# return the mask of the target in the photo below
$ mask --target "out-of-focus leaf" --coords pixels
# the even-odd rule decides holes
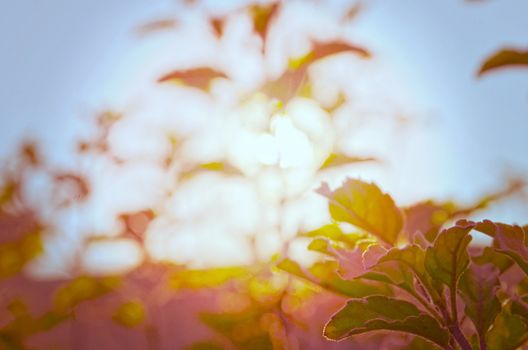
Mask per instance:
[[[205,313],[200,315],[200,318],[207,326],[229,338],[236,346],[238,349],[273,350],[273,343],[268,331],[261,326],[262,319],[266,313],[262,310],[252,308],[252,309],[238,313],[232,314],[227,313],[217,314]]]
[[[43,250],[41,235],[41,229],[37,229],[30,233],[26,234],[20,239],[8,243],[0,244],[0,279],[10,277],[21,271],[22,268],[30,261],[40,254]]]
[[[112,320],[117,323],[125,327],[132,328],[136,327],[140,325],[144,322],[146,317],[146,313],[143,304],[138,301],[127,301],[119,306],[119,307],[112,316]]]
[[[29,165],[33,166],[37,166],[41,164],[42,162],[41,156],[38,150],[37,146],[35,142],[25,142],[21,147],[20,154],[21,158],[26,161]]]
[[[444,284],[451,290],[455,290],[460,277],[467,267],[470,261],[467,247],[471,239],[469,233],[474,226],[473,224],[459,221],[456,226],[443,230],[436,239],[433,246],[427,249],[425,257],[425,267],[430,276]]]
[[[325,239],[319,238],[315,238],[308,246],[308,250],[310,250],[318,252],[329,255],[334,256],[334,255],[331,251],[330,242]]]
[[[390,289],[383,287],[365,283],[357,280],[346,280],[340,277],[336,271],[338,267],[337,264],[323,263],[316,263],[309,269],[304,269],[297,263],[289,259],[283,259],[276,267],[321,287],[327,290],[347,297],[358,298],[370,295],[383,294],[381,295],[390,294]]]
[[[342,243],[351,249],[355,248],[358,243],[364,240],[368,240],[368,236],[364,234],[358,233],[349,233],[351,234],[344,233],[342,229],[336,223],[325,225],[317,229],[299,234],[300,236],[305,237],[315,238],[319,237],[326,238],[332,241]]]
[[[344,93],[342,92],[340,92],[335,102],[334,101],[331,105],[325,106],[326,105],[321,106],[325,111],[331,115],[332,114],[342,106],[344,105],[346,101],[346,97]]]
[[[498,277],[499,271],[493,264],[478,265],[472,264],[462,275],[458,286],[461,296],[465,303],[465,313],[472,321],[479,335],[479,338],[484,339],[488,330],[501,310],[501,303],[495,294],[500,284]]]
[[[260,89],[261,92],[265,94],[271,99],[276,99],[285,105],[294,97],[298,95],[300,91],[307,81],[307,67],[305,66],[298,69],[288,69],[280,76],[277,79],[266,82]]]
[[[512,266],[514,262],[504,254],[497,253],[493,248],[489,247],[485,247],[481,254],[478,256],[473,256],[472,259],[476,264],[481,265],[488,264],[492,264],[498,268],[501,273],[505,271]]]
[[[423,338],[419,337],[414,337],[409,344],[408,344],[403,348],[400,349],[403,350],[437,350],[441,349],[438,345],[425,340]]]
[[[305,55],[298,58],[290,59],[288,69],[280,76],[274,80],[270,80],[263,85],[260,90],[269,97],[277,99],[285,105],[294,97],[299,95],[302,90],[308,83],[308,69],[311,64],[319,60],[336,54],[348,52],[356,54],[363,58],[369,57],[368,52],[362,48],[342,42],[336,41],[337,42],[314,43],[311,51]]]
[[[223,34],[225,22],[225,18],[212,18],[210,21],[211,26],[217,38],[221,38]]]
[[[500,223],[496,223],[486,220],[476,224],[476,229],[493,237],[494,239],[494,247],[497,252],[507,256],[517,263],[522,270],[528,275],[528,247],[526,244],[526,234],[522,227],[517,225],[511,225]]]
[[[512,314],[520,316],[526,320],[524,321],[528,323],[528,296],[525,296],[521,298],[520,297],[516,297],[511,300],[511,303],[510,310]]]
[[[441,227],[448,221],[458,217],[466,217],[479,210],[487,208],[489,204],[502,199],[516,193],[524,187],[524,181],[517,179],[511,179],[505,188],[477,199],[474,203],[467,206],[460,206],[453,202],[438,203],[431,201],[425,201],[403,209],[405,214],[405,224],[404,231],[406,236],[413,242],[417,232],[421,232],[429,242],[433,242],[438,234]]]
[[[199,270],[183,269],[172,274],[169,279],[169,285],[173,288],[180,289],[184,288],[195,289],[216,287],[224,284],[233,279],[239,279],[251,277],[251,272],[248,268],[242,267],[224,267],[222,268],[216,268]]]
[[[57,196],[58,204],[61,206],[67,206],[71,204],[80,202],[86,199],[90,193],[90,186],[87,179],[82,176],[82,175],[70,172],[63,172],[55,175],[54,178],[56,186],[54,190],[54,195]]]
[[[188,179],[200,173],[205,172],[216,172],[231,176],[235,176],[242,175],[241,171],[237,168],[230,164],[226,162],[212,162],[208,163],[205,163],[197,165],[185,170],[180,173],[180,179]]]
[[[373,331],[384,330],[398,331],[408,333],[419,336],[443,347],[448,344],[449,336],[447,330],[440,325],[435,319],[417,309],[416,306],[408,302],[382,296],[371,296],[364,299],[355,299],[348,302],[345,307],[336,313],[325,326],[324,333],[325,337],[334,340],[340,340],[354,335]]]
[[[263,6],[258,4],[250,7],[250,11],[253,21],[253,28],[256,34],[262,39],[263,45],[263,52],[265,49],[266,43],[269,30],[270,26],[273,22],[275,17],[279,14],[280,6],[279,1],[274,3],[268,4]]]
[[[20,185],[18,181],[12,180],[7,180],[0,188],[0,207],[4,206],[6,204],[12,200],[20,189]]]
[[[70,310],[83,301],[90,300],[106,294],[114,290],[120,283],[120,279],[115,277],[95,278],[86,276],[82,276],[75,279],[58,289],[55,295],[54,303],[55,305],[55,309],[61,312],[65,312]]]
[[[487,58],[482,65],[479,70],[478,75],[481,76],[486,73],[496,70],[500,68],[506,68],[514,66],[524,66],[528,67],[528,51],[508,48],[506,48],[496,52]]]
[[[173,18],[166,18],[164,19],[160,19],[146,23],[146,24],[142,25],[136,29],[136,33],[141,36],[146,35],[157,32],[177,28],[178,22]]]
[[[370,157],[353,157],[338,153],[331,153],[321,166],[319,170],[330,168],[358,163],[370,162],[377,161],[377,159]]]
[[[374,184],[352,179],[347,179],[342,186],[331,192],[326,182],[316,191],[329,199],[329,208],[332,218],[337,221],[347,222],[370,233],[380,239],[392,245],[396,242],[403,225],[403,219],[400,211],[390,196],[384,193]]]
[[[203,68],[196,68],[185,70],[176,70],[169,73],[163,76],[158,79],[158,83],[162,83],[171,82],[176,83],[180,82],[186,85],[205,91],[207,91],[212,80],[218,78],[222,78],[227,79],[228,77],[222,72],[217,71],[211,68],[205,67]]]
[[[151,209],[143,210],[131,213],[126,213],[119,215],[119,219],[120,219],[124,226],[124,236],[128,235],[139,241],[143,241],[145,233],[150,223],[154,219],[155,215]]]
[[[219,345],[214,342],[201,342],[191,345],[192,346],[186,348],[186,350],[224,350],[224,347],[223,347]]]
[[[431,201],[425,201],[403,209],[405,214],[405,225],[403,230],[411,242],[415,241],[415,238],[418,232],[422,233],[426,239],[430,242],[434,241],[438,233],[441,226],[451,218],[455,209],[455,205],[451,203],[438,204]]]
[[[527,339],[528,329],[527,325],[520,316],[512,314],[506,307],[495,319],[495,321],[492,327],[488,332],[486,336],[486,342],[489,350],[514,350],[519,348]]]
[[[362,58],[370,58],[371,56],[370,52],[365,48],[342,41],[338,41],[324,42],[314,42],[312,48],[311,54],[307,59],[308,63],[312,63],[330,56],[343,53],[352,53]]]

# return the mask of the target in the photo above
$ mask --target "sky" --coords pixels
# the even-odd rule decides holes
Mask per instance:
[[[39,139],[47,157],[58,167],[81,168],[90,173],[99,188],[100,197],[86,208],[62,212],[58,216],[68,232],[58,232],[49,244],[54,247],[66,237],[62,250],[78,243],[78,232],[117,231],[116,224],[103,211],[137,210],[159,196],[158,192],[148,189],[148,181],[164,181],[158,170],[146,169],[142,164],[126,170],[113,169],[110,165],[88,160],[80,164],[71,151],[79,137],[87,134],[92,116],[105,107],[130,111],[133,120],[114,135],[114,146],[121,155],[135,158],[160,156],[166,145],[159,143],[160,130],[198,131],[209,125],[226,133],[216,145],[209,134],[202,131],[188,147],[193,157],[208,159],[220,148],[236,160],[246,155],[229,153],[242,133],[223,114],[244,114],[241,110],[230,111],[230,96],[219,91],[243,89],[262,77],[260,62],[254,58],[254,48],[236,44],[244,38],[244,18],[231,21],[230,36],[219,46],[210,43],[211,35],[199,22],[204,19],[197,13],[185,12],[179,2],[138,0],[42,1],[20,0],[3,4],[0,13],[0,119],[0,157],[7,157],[17,143],[31,135]],[[313,73],[321,77],[320,97],[332,99],[334,79],[348,90],[357,103],[338,116],[335,123],[342,130],[355,130],[350,134],[332,133],[333,146],[382,156],[386,161],[381,167],[369,166],[329,175],[322,179],[337,187],[345,174],[375,180],[401,203],[430,198],[469,200],[501,186],[507,173],[525,176],[528,172],[528,71],[505,70],[477,79],[476,72],[485,57],[501,47],[526,47],[528,2],[520,1],[366,1],[354,24],[340,30],[334,21],[351,2],[337,1],[288,1],[290,30],[280,32],[274,46],[280,54],[301,52],[305,43],[294,37],[296,29],[313,36],[340,34],[367,47],[374,53],[374,62],[366,64],[341,58]],[[158,246],[176,247],[159,253],[181,257],[180,261],[202,265],[207,263],[195,258],[216,250],[213,264],[245,262],[251,257],[235,253],[249,250],[242,240],[226,233],[235,227],[243,236],[254,229],[260,204],[251,209],[244,205],[244,221],[233,217],[234,226],[223,223],[232,212],[217,213],[210,226],[198,227],[191,222],[181,223],[181,217],[193,214],[193,190],[211,186],[219,198],[235,192],[240,199],[234,206],[262,200],[262,194],[274,204],[278,198],[268,198],[274,187],[273,175],[261,175],[257,196],[244,185],[207,178],[198,179],[164,207],[174,215],[178,225],[169,220],[156,222],[153,230],[174,230],[186,232],[166,241],[152,234]],[[186,95],[156,86],[155,79],[168,70],[190,62],[210,63],[227,70],[235,81],[233,85],[218,83],[213,90],[220,107],[207,104],[194,94]],[[281,130],[294,130],[285,137],[295,139],[300,150],[304,147],[305,134],[313,138],[328,125],[318,119],[317,108],[301,102],[290,110],[297,129],[281,122],[271,136],[279,140]],[[164,18],[169,14],[184,20],[183,32],[144,37],[134,35],[138,26],[153,19]],[[493,208],[487,215],[499,220],[522,222],[528,212],[526,206],[514,201],[507,205]],[[298,218],[322,207],[319,202],[291,210],[290,231],[318,222]],[[243,1],[205,1],[199,11],[221,14],[239,6]],[[274,247],[283,237],[265,232],[261,235],[262,247]],[[279,53],[266,63],[269,74],[276,74],[284,63]],[[197,240],[206,241],[212,227],[219,237],[201,253]],[[56,253],[58,257],[47,261],[51,271],[69,255]],[[311,116],[314,124],[300,125],[296,112]],[[87,261],[102,259],[96,248],[86,254]],[[194,206],[215,208],[215,203],[198,200]],[[302,176],[291,173],[291,183],[302,183]],[[269,214],[269,231],[278,220]],[[130,187],[143,188],[137,194],[128,193]],[[344,112],[363,118],[349,119]],[[395,116],[408,122],[395,123]],[[273,159],[274,155],[262,154],[265,159]]]

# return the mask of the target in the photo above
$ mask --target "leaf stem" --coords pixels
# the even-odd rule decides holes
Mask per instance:
[[[468,341],[460,329],[458,321],[457,303],[456,296],[456,287],[457,289],[456,283],[451,285],[450,292],[451,316],[451,321],[448,327],[451,333],[457,342],[463,350],[472,350],[472,348]]]

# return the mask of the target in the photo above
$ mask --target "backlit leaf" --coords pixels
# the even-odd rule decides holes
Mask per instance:
[[[509,48],[505,48],[496,52],[486,59],[479,70],[478,75],[481,76],[486,73],[496,70],[500,68],[506,68],[516,66],[523,66],[528,67],[528,50],[522,50]]]
[[[338,267],[336,264],[322,263],[316,263],[309,269],[304,269],[297,263],[289,259],[283,259],[276,267],[332,292],[349,297],[362,297],[375,294],[385,294],[390,293],[389,289],[379,286],[377,286],[356,280],[346,280],[339,276],[336,271]]]
[[[325,337],[334,340],[340,340],[354,335],[373,331],[384,330],[398,331],[415,335],[420,336],[443,347],[447,345],[449,337],[447,330],[442,327],[434,318],[421,312],[416,306],[408,302],[382,296],[371,296],[364,299],[360,299],[350,300],[345,307],[336,313],[325,326],[324,333]]]
[[[517,263],[522,270],[528,275],[528,247],[526,244],[526,234],[523,228],[517,225],[511,225],[500,223],[496,223],[486,220],[476,224],[476,229],[493,237],[494,239],[494,247],[497,252],[507,256]]]
[[[326,182],[316,191],[329,199],[329,208],[332,218],[337,221],[347,222],[366,231],[389,244],[394,245],[403,226],[403,220],[401,212],[396,206],[392,198],[387,194],[385,194],[374,184],[352,179],[347,179],[342,186],[331,192]]]
[[[510,267],[511,267],[514,262],[509,258],[505,254],[497,253],[496,250],[490,247],[485,247],[481,254],[477,256],[473,256],[472,259],[477,265],[492,264],[498,268],[501,273],[505,271]]]
[[[514,350],[519,348],[527,339],[528,327],[525,321],[520,316],[512,314],[508,309],[504,309],[496,318],[492,327],[486,336],[486,342],[489,350]]]
[[[427,271],[434,279],[439,281],[449,287],[455,289],[460,277],[465,270],[470,262],[467,247],[471,239],[469,233],[473,227],[473,224],[459,222],[456,226],[443,230],[436,239],[433,246],[427,249],[425,259],[425,266]]]
[[[459,283],[459,291],[465,303],[465,313],[472,321],[480,337],[484,338],[486,333],[501,310],[501,304],[495,293],[499,287],[498,269],[491,264],[481,265],[481,266],[473,264],[463,273]]]

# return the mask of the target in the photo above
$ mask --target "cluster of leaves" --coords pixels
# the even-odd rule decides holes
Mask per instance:
[[[278,265],[284,270],[320,285],[324,288],[352,297],[341,310],[331,317],[324,329],[324,337],[333,340],[339,340],[373,331],[393,331],[411,334],[416,337],[410,344],[419,348],[468,349],[516,349],[528,340],[528,308],[525,286],[528,281],[528,239],[525,227],[488,221],[476,222],[460,220],[448,228],[439,229],[454,218],[471,210],[427,202],[404,208],[398,208],[391,197],[373,184],[349,179],[333,192],[324,184],[318,191],[328,198],[330,214],[335,222],[351,224],[358,229],[358,233],[346,234],[335,223],[305,234],[314,238],[309,248],[327,256],[327,260],[307,270],[290,260],[284,260]],[[485,234],[493,240],[491,246],[470,245],[474,231]],[[333,267],[319,275],[322,265]]]

